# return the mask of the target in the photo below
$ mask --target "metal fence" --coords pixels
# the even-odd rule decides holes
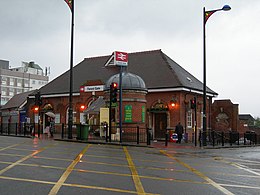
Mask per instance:
[[[209,137],[209,144],[213,146],[220,146],[231,145],[229,146],[236,145],[253,145],[260,144],[260,135],[258,135],[254,132],[253,131],[249,131],[245,133],[242,134],[236,131],[225,132],[221,131],[211,131],[211,133]]]
[[[16,123],[1,123],[0,128],[0,134],[3,135],[7,135],[24,136],[30,136],[32,135],[35,128],[35,124],[21,123],[22,124]]]
[[[141,128],[138,126],[128,127],[130,126],[123,126],[121,134],[118,126],[111,126],[111,134],[109,134],[109,127],[102,125],[94,125],[74,124],[72,127],[72,140],[85,141],[117,142],[139,144],[145,144],[150,145],[151,141],[151,132],[146,128]],[[44,133],[43,125],[36,123],[1,123],[0,130],[0,135],[27,136],[35,136],[40,137],[42,136],[47,137]],[[64,124],[55,124],[55,128],[53,130],[54,138],[58,139],[67,140],[68,138],[68,126]],[[120,134],[123,135],[120,140]]]

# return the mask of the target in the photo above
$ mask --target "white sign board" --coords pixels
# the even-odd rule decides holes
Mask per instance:
[[[104,85],[98,85],[96,86],[85,86],[84,88],[84,92],[88,92],[99,91],[103,91],[104,89]]]

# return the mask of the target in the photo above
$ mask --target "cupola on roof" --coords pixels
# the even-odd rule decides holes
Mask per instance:
[[[145,83],[141,77],[137,75],[131,73],[125,72],[123,72],[122,75],[122,89],[125,90],[134,90],[147,91],[147,89]],[[121,74],[117,74],[112,76],[107,80],[105,87],[105,90],[109,90],[111,82],[115,82],[119,84],[119,75]]]

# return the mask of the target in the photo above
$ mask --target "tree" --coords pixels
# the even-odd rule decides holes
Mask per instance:
[[[260,128],[260,118],[258,117],[256,118],[255,119],[255,126]]]

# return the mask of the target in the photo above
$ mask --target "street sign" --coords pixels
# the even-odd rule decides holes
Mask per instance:
[[[115,51],[114,54],[114,56],[115,64],[119,66],[127,66],[128,64],[128,53],[124,52]]]
[[[104,85],[96,85],[94,86],[82,86],[80,89],[81,92],[88,92],[99,91],[103,91],[104,89]]]

